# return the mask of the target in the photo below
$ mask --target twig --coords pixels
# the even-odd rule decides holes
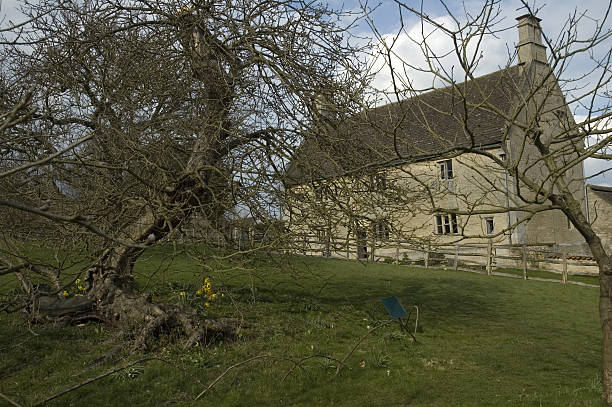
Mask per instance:
[[[336,377],[338,375],[341,368],[345,365],[345,361],[351,356],[363,340],[368,336],[374,331],[383,326],[385,326],[394,320],[388,320],[368,330],[366,334],[361,337],[353,347],[349,353],[347,353],[338,366],[335,373]]]
[[[401,329],[405,330],[412,338],[415,344],[417,342],[416,335],[418,327],[418,322],[419,310],[417,305],[413,305],[413,306],[416,310],[416,317],[415,322],[414,333],[410,332],[407,325],[410,319],[412,311],[408,313],[408,317],[406,318],[406,322],[404,322],[403,318],[399,318],[398,321],[399,324]]]
[[[0,392],[0,397],[1,397],[14,406],[18,407],[22,407],[21,405],[11,399],[7,396],[1,393]]]
[[[199,380],[184,369],[160,357],[144,357],[121,367],[113,369],[97,376],[88,379],[76,385],[72,386],[41,401],[32,405],[32,407],[43,405],[70,392],[113,374],[138,364],[156,360],[163,362],[182,371],[200,384],[203,385]]]
[[[417,331],[418,327],[419,309],[417,305],[414,305],[414,306],[416,309],[416,315],[415,324],[414,333],[413,337],[416,343],[416,336],[415,338]]]
[[[279,356],[269,355],[258,355],[242,361],[230,366],[220,375],[215,379],[200,393],[196,396],[195,400],[199,399],[206,393],[230,371],[235,368],[256,360],[265,358],[283,360],[292,362],[295,368],[299,363],[289,358]]]
[[[334,361],[338,363],[339,364],[343,364],[343,362],[335,358],[324,355],[320,355],[318,354],[316,355],[312,355],[304,357],[294,364],[294,366],[290,368],[281,380],[281,383],[285,381],[286,379],[292,372],[297,367],[299,367],[303,369],[300,365],[307,360],[318,357]]]

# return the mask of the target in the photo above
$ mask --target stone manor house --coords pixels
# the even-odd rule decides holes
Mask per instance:
[[[297,248],[307,253],[367,259],[375,248],[380,255],[390,254],[395,241],[432,245],[459,242],[504,244],[510,246],[530,245],[571,246],[573,252],[582,253],[589,252],[582,238],[560,210],[540,211],[534,202],[535,196],[507,169],[512,165],[544,188],[550,187],[552,179],[567,183],[575,196],[592,214],[596,199],[600,214],[610,213],[612,190],[585,186],[582,161],[574,159],[582,148],[582,141],[564,136],[575,129],[575,123],[559,85],[547,63],[545,47],[542,43],[539,19],[531,15],[518,17],[519,41],[517,47],[518,63],[481,77],[345,117],[322,114],[323,119],[305,139],[286,174],[287,201],[284,210],[284,218]],[[536,138],[564,152],[553,159],[564,163],[562,174],[551,174],[544,166],[534,144]],[[608,221],[599,217],[600,230],[606,230],[602,222]]]

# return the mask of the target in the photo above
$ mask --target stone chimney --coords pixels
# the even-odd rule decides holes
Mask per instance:
[[[547,63],[546,52],[546,48],[542,43],[542,37],[540,25],[539,26],[540,19],[531,14],[527,14],[516,18],[518,22],[519,42],[516,46],[519,60],[519,64],[523,65],[535,61],[546,64]]]
[[[336,114],[334,107],[327,97],[323,94],[318,94],[315,98],[315,108],[321,118],[328,120],[332,120],[335,118]]]

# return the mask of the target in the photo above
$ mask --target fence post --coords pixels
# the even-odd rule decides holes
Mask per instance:
[[[564,248],[562,252],[563,256],[563,272],[562,277],[564,285],[565,284],[567,284],[568,277],[567,260],[567,249]]]
[[[486,267],[487,275],[491,276],[492,258],[492,243],[489,239],[487,246],[487,252]]]
[[[454,266],[454,270],[458,270],[458,266],[459,248],[459,244],[455,244],[455,249]]]
[[[425,255],[425,268],[428,269],[429,263],[429,258],[430,254],[429,250],[426,250]]]
[[[399,266],[399,243],[396,243],[395,258],[395,265],[398,266]]]
[[[346,259],[349,260],[350,258],[350,246],[351,248],[350,241],[350,236],[347,236],[346,243]]]
[[[373,237],[372,242],[371,259],[370,261],[373,262],[375,262],[375,249],[376,241]]]
[[[522,255],[523,275],[523,279],[526,280],[527,280],[527,260],[526,247],[523,243],[522,248]]]

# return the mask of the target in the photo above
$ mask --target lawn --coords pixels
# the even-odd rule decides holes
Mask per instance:
[[[165,249],[155,249],[144,255],[136,266],[137,282],[156,299],[192,303],[210,318],[229,317],[243,319],[247,324],[234,341],[217,343],[186,350],[168,337],[149,355],[131,355],[121,350],[126,339],[110,328],[92,323],[81,326],[54,327],[49,325],[28,325],[15,315],[0,315],[0,392],[26,407],[73,385],[143,357],[156,356],[170,362],[144,361],[48,402],[54,406],[176,405],[221,406],[600,406],[601,333],[598,320],[598,289],[453,271],[428,270],[385,264],[366,264],[319,258],[264,256],[251,260],[207,262],[204,266],[181,252],[168,261]],[[419,330],[416,344],[395,324],[386,324],[366,335],[368,331],[389,319],[379,299],[395,294],[407,309],[419,306]],[[218,296],[207,309],[196,292],[206,275],[212,279],[212,288]],[[230,370],[198,402],[193,399],[230,366],[257,356],[254,360]],[[345,365],[336,376],[338,361],[346,357]],[[363,341],[350,353],[362,337]]]

